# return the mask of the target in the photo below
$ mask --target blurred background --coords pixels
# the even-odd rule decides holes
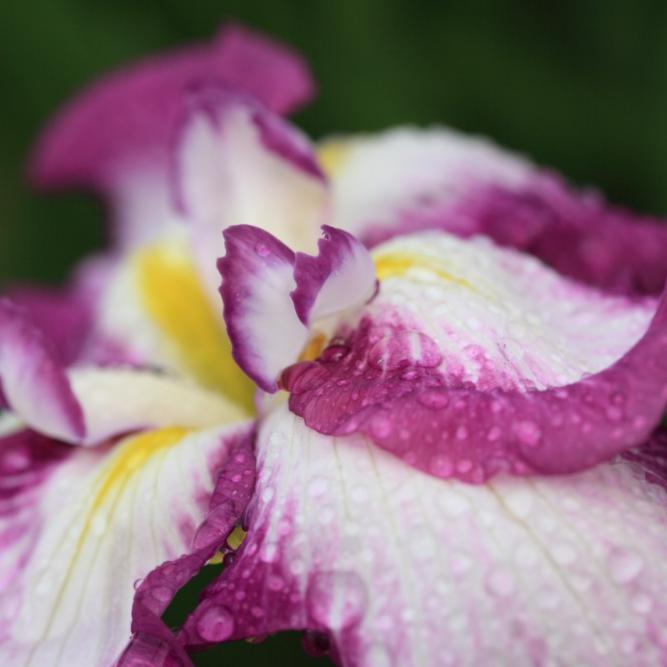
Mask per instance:
[[[199,0],[117,0],[94,3],[87,0],[3,0],[0,11],[0,284],[18,280],[61,281],[77,258],[104,243],[101,212],[92,200],[76,195],[45,197],[30,193],[22,182],[23,161],[34,137],[50,113],[73,92],[97,76],[149,53],[213,35],[219,23],[233,18],[271,34],[295,47],[307,58],[321,87],[317,100],[295,120],[315,138],[331,132],[373,130],[400,123],[442,123],[490,137],[564,173],[573,183],[597,185],[614,201],[648,213],[667,216],[667,4],[663,0],[626,2],[587,0],[532,3],[515,0],[469,0],[460,3],[420,0]],[[241,658],[246,665],[312,665],[302,654],[296,635],[251,646],[246,644],[218,649],[197,659],[201,665],[231,664]]]

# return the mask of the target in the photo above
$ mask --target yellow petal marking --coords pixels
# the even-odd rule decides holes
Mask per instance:
[[[320,166],[328,177],[335,177],[342,167],[346,158],[349,153],[349,141],[342,139],[333,139],[323,142],[318,148],[316,154]]]
[[[243,408],[251,415],[254,411],[254,385],[235,363],[231,354],[231,345],[223,324],[221,313],[216,313],[205,292],[194,264],[186,249],[175,244],[161,244],[144,249],[137,255],[136,264],[140,293],[147,312],[172,345],[185,369],[206,388],[218,391]]]
[[[134,436],[130,436],[115,445],[108,459],[103,465],[92,484],[94,495],[86,508],[73,557],[62,580],[43,634],[43,638],[47,637],[62,602],[64,593],[69,584],[77,563],[83,551],[84,545],[92,530],[96,516],[100,514],[105,523],[113,515],[132,476],[137,472],[155,455],[177,444],[192,431],[178,427],[171,427],[145,432]],[[101,511],[109,500],[110,506]]]
[[[191,432],[190,430],[179,427],[169,427],[145,432],[125,440],[116,445],[111,458],[100,472],[98,486],[91,508],[92,514],[103,505],[111,490],[119,484],[126,484],[129,478],[146,464],[149,459],[158,453],[175,445]]]
[[[449,273],[438,258],[431,257],[426,255],[397,252],[373,257],[377,276],[380,281],[395,277],[401,277],[410,273],[413,280],[426,282],[425,277],[427,273],[445,282],[451,282],[466,288],[476,291],[474,287],[466,280]]]

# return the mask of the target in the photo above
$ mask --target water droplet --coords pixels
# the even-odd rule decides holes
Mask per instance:
[[[520,421],[515,425],[515,430],[517,437],[521,443],[529,447],[534,447],[538,445],[542,436],[542,432],[538,425],[532,421],[526,420],[524,421]]]
[[[383,415],[376,415],[371,422],[371,430],[374,437],[382,439],[390,435],[392,431],[392,424],[389,418]]]
[[[489,442],[495,442],[500,438],[502,434],[502,430],[498,426],[494,426],[487,432],[487,438]]]
[[[512,574],[504,568],[499,567],[491,570],[485,580],[485,589],[491,594],[498,597],[508,597],[514,592],[515,586]]]
[[[196,626],[197,631],[203,640],[209,642],[218,642],[226,640],[232,635],[234,628],[234,623],[233,616],[227,608],[218,605],[212,604],[200,615],[197,621]]]
[[[434,409],[438,409],[446,407],[449,402],[449,398],[445,390],[434,390],[423,391],[418,398],[419,402],[426,407]]]
[[[612,579],[617,583],[621,584],[628,583],[636,578],[640,573],[643,568],[643,562],[640,556],[632,551],[621,549],[613,551],[609,559],[609,566]]]
[[[308,585],[306,597],[308,612],[318,625],[335,630],[340,630],[351,626],[359,622],[365,612],[367,604],[367,594],[365,586],[357,573],[344,572],[319,572],[313,576]]]
[[[265,257],[269,255],[270,251],[269,247],[265,244],[260,242],[255,245],[255,251],[257,255],[261,257]]]
[[[388,648],[380,644],[373,644],[365,652],[363,664],[368,667],[392,667],[393,661],[389,652]]]
[[[274,592],[278,592],[284,588],[284,581],[282,577],[278,575],[272,574],[267,577],[267,585],[268,589]]]

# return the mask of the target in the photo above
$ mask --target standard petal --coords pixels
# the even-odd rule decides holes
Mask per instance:
[[[245,225],[229,227],[224,232],[226,254],[218,263],[222,281],[221,292],[224,308],[224,317],[231,342],[234,357],[241,368],[265,391],[272,392],[277,390],[277,379],[283,369],[297,359],[308,338],[308,330],[297,316],[290,294],[296,285],[293,274],[295,258],[294,253],[276,238],[261,229]]]
[[[257,488],[250,515],[249,535],[233,563],[204,594],[202,602],[185,627],[184,638],[192,647],[290,629],[308,629],[329,634],[339,663],[351,667],[422,667],[547,664],[643,667],[662,664],[667,656],[665,591],[667,570],[662,555],[667,548],[665,486],[648,480],[654,464],[620,461],[571,476],[530,479],[503,477],[482,487],[440,480],[421,473],[381,451],[361,437],[331,438],[315,434],[283,409],[263,425],[257,444],[259,468]],[[664,460],[664,441],[659,456]]]
[[[667,370],[664,351],[667,344],[665,296],[657,311],[654,300],[638,302],[592,290],[564,278],[529,257],[494,246],[484,238],[465,241],[434,232],[405,237],[376,248],[374,258],[381,285],[378,297],[356,316],[340,323],[335,340],[318,361],[303,363],[285,372],[283,385],[291,391],[290,408],[321,433],[339,435],[362,431],[379,445],[412,464],[435,475],[481,482],[498,471],[558,473],[580,470],[642,443],[659,421],[666,402]]]
[[[501,244],[516,247],[535,255],[564,274],[592,285],[624,293],[659,294],[667,278],[667,228],[662,221],[611,206],[598,194],[589,190],[579,192],[568,186],[560,177],[482,139],[467,136],[445,128],[425,130],[403,128],[389,131],[380,135],[343,138],[324,143],[320,150],[321,163],[330,177],[333,195],[331,224],[347,229],[372,245],[399,234],[435,228],[462,236],[485,234]]]
[[[193,242],[202,276],[211,294],[216,294],[220,279],[215,269],[215,260],[225,253],[221,231],[230,225],[253,225],[265,229],[293,248],[307,250],[315,247],[325,210],[326,189],[322,175],[306,138],[297,130],[258,106],[223,90],[210,88],[201,90],[191,103],[191,111],[181,130],[175,154],[175,169],[174,182],[178,201],[193,230]]]
[[[240,515],[253,483],[253,469],[238,475],[238,446],[250,436],[250,423],[191,433],[181,428],[162,429],[128,437],[111,446],[89,449],[66,447],[32,432],[21,431],[0,441],[0,619],[0,662],[8,667],[29,665],[111,666],[129,641],[133,605],[158,616],[191,574],[214,552]],[[206,540],[199,538],[206,520],[224,513],[232,521],[219,521]],[[159,565],[159,577],[151,575],[135,589],[135,584]],[[219,473],[228,483],[214,492]],[[224,473],[231,465],[235,482]]]
[[[43,187],[92,187],[111,199],[119,224],[115,234],[124,243],[147,237],[175,217],[167,184],[169,146],[182,112],[183,96],[191,84],[223,83],[241,92],[255,96],[271,109],[278,112],[290,111],[310,97],[313,85],[308,69],[301,59],[291,51],[243,28],[233,26],[224,29],[212,44],[195,46],[141,62],[128,69],[109,76],[83,92],[59,113],[40,139],[31,162],[31,178],[36,185]]]
[[[291,295],[300,320],[307,326],[319,319],[324,319],[339,314],[346,309],[361,306],[371,298],[377,289],[375,270],[371,256],[362,244],[354,237],[345,231],[328,226],[322,226],[323,237],[318,241],[319,255],[313,256],[297,252],[295,263],[294,276],[297,287]]]

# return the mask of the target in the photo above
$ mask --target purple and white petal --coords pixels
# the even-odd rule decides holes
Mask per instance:
[[[362,312],[340,323],[334,341],[316,362],[301,363],[284,374],[284,387],[291,391],[290,407],[317,431],[335,436],[360,432],[408,463],[437,476],[480,482],[501,471],[555,473],[578,471],[641,443],[658,423],[666,402],[667,370],[665,360],[665,304],[649,300],[638,301],[606,294],[567,280],[528,256],[495,246],[486,239],[460,240],[446,234],[430,232],[403,237],[378,247],[373,255],[381,286],[378,296]]]
[[[251,425],[247,423],[195,432],[174,428],[148,432],[123,439],[114,445],[90,449],[68,447],[29,431],[18,431],[0,440],[0,662],[8,667],[30,664],[79,667],[114,665],[131,636],[133,607],[159,616],[175,593],[221,544],[241,513],[253,485],[254,467],[241,470],[236,458],[243,450],[248,456]],[[225,482],[215,488],[220,472]],[[159,576],[150,572],[159,566]],[[206,529],[214,523],[218,531]]]
[[[126,368],[64,367],[47,336],[29,320],[21,308],[4,299],[0,304],[0,376],[4,398],[13,411],[34,430],[70,443],[89,445],[98,444],[113,436],[149,427],[169,427],[204,428],[223,422],[243,420],[247,412],[239,405],[230,403],[220,396],[180,378],[148,371]]]
[[[40,187],[91,187],[111,200],[118,223],[115,236],[123,243],[131,243],[151,236],[176,217],[170,198],[168,183],[169,148],[182,112],[183,96],[193,84],[211,83],[227,85],[240,92],[256,97],[272,110],[281,113],[293,110],[312,95],[313,83],[306,65],[296,54],[264,37],[240,27],[232,26],[224,28],[212,44],[202,44],[148,59],[129,68],[110,75],[86,90],[62,109],[46,130],[36,147],[30,167],[31,180]]]
[[[204,89],[192,98],[190,113],[182,126],[176,149],[174,182],[178,201],[186,218],[192,226],[194,248],[203,279],[211,294],[216,294],[220,279],[215,270],[215,260],[225,252],[221,231],[231,225],[252,225],[265,229],[291,247],[305,251],[315,247],[324,213],[327,194],[323,178],[307,139],[297,130],[259,106],[220,89]]]
[[[331,224],[347,229],[372,245],[397,235],[425,229],[440,229],[461,236],[484,234],[501,244],[518,248],[534,255],[564,274],[586,283],[621,293],[659,294],[667,278],[667,229],[661,220],[636,214],[608,204],[599,193],[590,190],[576,191],[555,174],[479,138],[469,137],[445,128],[422,130],[402,128],[379,135],[344,138],[324,143],[320,150],[321,161],[330,178],[333,195]]]
[[[665,635],[667,568],[661,555],[667,548],[667,500],[664,483],[656,484],[654,470],[664,469],[665,443],[638,463],[618,460],[575,475],[529,479],[505,476],[483,486],[440,480],[412,469],[360,436],[333,438],[314,433],[283,408],[262,425],[257,445],[259,471],[255,499],[249,511],[249,533],[233,564],[205,591],[201,604],[185,626],[184,638],[192,647],[291,629],[306,629],[328,634],[339,663],[350,667],[512,664],[520,667],[539,664],[646,666],[661,664],[667,656]],[[226,624],[215,622],[218,618],[232,619]]]
[[[26,311],[6,299],[0,299],[0,379],[4,401],[26,421],[42,432],[69,441],[75,441],[85,437],[86,429],[83,411],[72,389],[57,349],[38,327],[31,322]]]
[[[224,231],[226,254],[218,263],[222,279],[221,293],[224,307],[224,316],[232,346],[233,356],[241,368],[265,391],[274,392],[278,388],[277,379],[282,371],[297,359],[308,339],[308,330],[297,316],[290,295],[296,284],[293,276],[295,256],[292,251],[269,233],[255,227],[242,225],[228,228]]]
[[[372,297],[378,287],[372,258],[364,246],[354,237],[345,231],[328,226],[322,226],[323,235],[318,242],[319,255],[313,256],[298,252],[296,256],[294,275],[297,286],[292,296],[299,319],[307,326],[320,319],[325,319],[351,308],[362,306]]]

